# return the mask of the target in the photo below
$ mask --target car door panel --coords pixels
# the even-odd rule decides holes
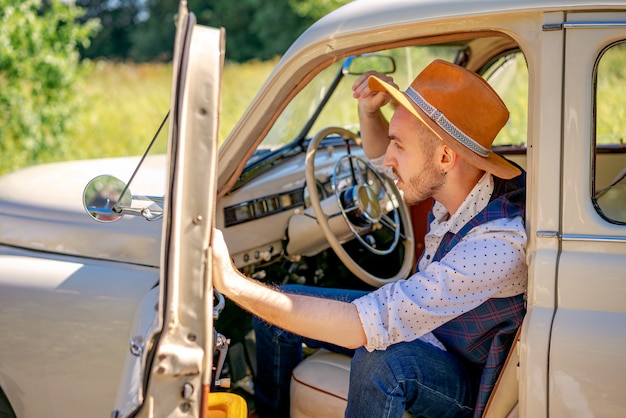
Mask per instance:
[[[550,416],[624,416],[626,412],[623,402],[623,389],[626,379],[626,309],[622,301],[626,298],[626,260],[623,255],[626,244],[626,226],[609,222],[601,217],[592,203],[593,162],[595,157],[595,73],[601,52],[612,43],[626,39],[626,15],[619,13],[570,13],[563,25],[566,39],[564,88],[563,173],[562,181],[563,187],[561,253],[558,267],[557,286],[557,309],[553,325],[551,341],[549,379],[550,393]]]
[[[126,388],[118,400],[117,416],[153,417],[203,416],[208,407],[208,393],[211,388],[214,338],[213,331],[213,290],[211,284],[210,240],[215,214],[215,176],[216,172],[220,82],[223,63],[224,31],[196,25],[194,16],[187,13],[185,3],[181,2],[175,48],[168,153],[168,184],[165,196],[161,259],[160,296],[157,313],[148,303],[138,314],[137,325],[145,327],[150,321],[141,317],[155,318],[144,337],[146,349],[142,353],[141,378],[131,369],[127,374]],[[136,367],[137,363],[130,361],[130,365]]]

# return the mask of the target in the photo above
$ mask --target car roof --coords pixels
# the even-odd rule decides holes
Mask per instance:
[[[332,42],[336,35],[379,27],[383,29],[409,22],[415,23],[435,18],[446,18],[455,19],[458,24],[460,18],[469,18],[473,16],[483,16],[492,14],[564,11],[571,12],[581,10],[590,10],[607,11],[619,9],[626,9],[626,2],[622,0],[606,1],[572,0],[567,1],[521,0],[483,0],[479,1],[453,0],[355,0],[330,13],[312,25],[291,47],[286,53],[287,58],[292,52],[300,50],[307,44],[311,44],[326,40]]]

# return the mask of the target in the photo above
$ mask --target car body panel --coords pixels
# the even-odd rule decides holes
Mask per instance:
[[[118,158],[65,162],[35,166],[0,177],[0,242],[6,245],[46,252],[94,258],[150,266],[159,266],[161,222],[148,222],[136,217],[126,217],[115,223],[101,223],[84,216],[86,212],[81,203],[85,186],[95,176],[106,173],[127,181],[140,160],[139,156]],[[165,156],[150,156],[144,162],[142,171],[132,184],[144,193],[156,196],[163,196],[165,178],[164,174]]]
[[[116,387],[111,383],[120,380],[127,346],[119,343],[126,341],[130,332],[130,321],[139,301],[158,281],[158,269],[91,259],[65,257],[0,246],[0,287],[0,317],[4,337],[0,343],[2,357],[0,382],[18,417],[39,417],[68,415],[68,409],[79,411],[96,410],[109,411],[116,395]]]
[[[567,105],[563,113],[563,151],[561,253],[558,265],[556,310],[551,338],[549,383],[550,389],[550,416],[584,415],[605,416],[622,416],[626,414],[622,389],[626,383],[626,319],[626,288],[623,283],[626,276],[626,226],[610,223],[603,219],[592,204],[592,163],[594,159],[594,121],[589,117],[593,112],[596,91],[592,88],[574,88],[594,79],[595,65],[602,50],[626,37],[626,13],[571,13],[567,15],[565,59],[564,100]],[[620,171],[613,171],[612,178]]]

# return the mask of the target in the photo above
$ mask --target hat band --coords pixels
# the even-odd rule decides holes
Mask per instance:
[[[416,90],[410,87],[405,92],[410,99],[438,125],[447,133],[457,141],[476,154],[486,158],[489,154],[489,150],[481,145],[466,134],[446,118],[444,114],[425,100]]]

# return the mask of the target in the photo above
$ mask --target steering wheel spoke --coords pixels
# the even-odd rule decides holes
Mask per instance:
[[[357,159],[355,166],[354,164],[355,178],[356,180],[359,185],[367,184],[367,174],[362,172],[365,171],[367,172],[368,168],[367,165],[365,170],[362,170],[361,164],[359,164],[359,161],[363,162],[362,161],[362,160]]]
[[[386,227],[392,231],[395,231],[396,229],[400,229],[397,223],[391,218],[387,215],[386,214],[382,216],[380,220],[380,224]]]

